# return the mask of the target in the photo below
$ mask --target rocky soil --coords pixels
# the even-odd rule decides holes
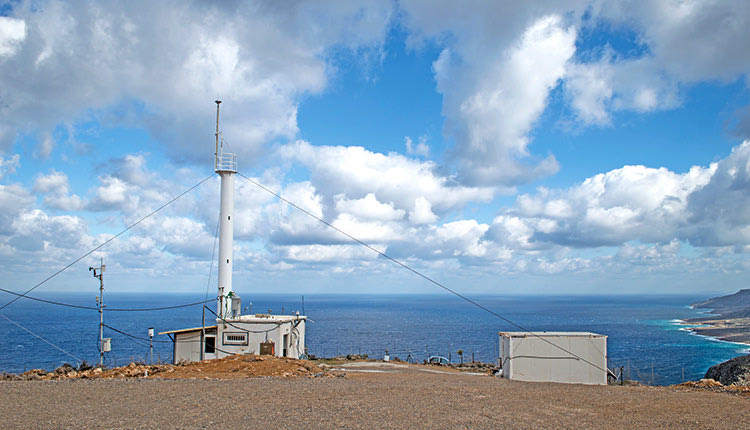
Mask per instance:
[[[377,363],[370,368],[358,362],[357,371],[347,370],[345,377],[313,377],[316,370],[326,368],[309,363],[301,367],[308,370],[295,375],[277,368],[295,364],[262,357],[261,361],[230,360],[221,365],[225,372],[203,379],[210,362],[182,375],[187,379],[160,379],[158,375],[175,374],[178,370],[158,372],[147,377],[0,381],[0,412],[4,428],[366,428],[654,428],[744,428],[750,420],[750,392],[735,391],[713,381],[706,381],[669,387],[625,386],[593,386],[539,383],[525,383],[431,366]],[[229,374],[241,374],[253,364],[274,368],[277,376],[256,377],[252,373],[233,379]]]
[[[50,372],[40,369],[33,369],[19,375],[11,374],[2,374],[0,379],[9,380],[55,380],[78,379],[116,379],[141,378],[164,379],[231,379],[255,377],[301,377],[336,376],[333,372],[328,372],[310,361],[254,355],[237,355],[219,359],[175,365],[166,364],[156,365],[133,363],[126,366],[109,369],[96,367],[84,366],[78,369],[66,364]]]
[[[702,390],[727,393],[741,395],[750,397],[750,386],[746,385],[736,385],[738,384],[725,385],[713,379],[702,379],[699,381],[689,381],[673,386],[677,388],[686,389]]]

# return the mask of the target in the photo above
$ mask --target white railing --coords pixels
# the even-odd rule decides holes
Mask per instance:
[[[217,156],[216,163],[216,171],[226,171],[237,172],[237,155],[232,153],[222,153]]]

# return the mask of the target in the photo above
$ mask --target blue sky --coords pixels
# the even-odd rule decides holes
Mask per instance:
[[[213,173],[214,100],[221,97],[223,138],[239,157],[239,170],[343,230],[457,290],[471,294],[724,293],[746,287],[750,246],[750,47],[750,10],[745,2],[648,2],[579,0],[544,2],[339,1],[296,2],[282,7],[273,2],[206,3],[43,1],[5,3],[0,9],[0,256],[2,275],[14,290],[24,290]],[[246,295],[258,292],[363,293],[436,292],[434,288],[238,178],[236,193],[235,289]],[[105,257],[113,291],[206,291],[218,208],[218,178],[214,178],[43,287],[51,291],[86,291],[88,266]]]

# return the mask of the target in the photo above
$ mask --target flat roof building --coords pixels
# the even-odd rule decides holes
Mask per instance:
[[[506,378],[520,381],[573,383],[607,385],[607,336],[588,332],[499,332],[499,354],[501,358],[502,375]]]
[[[219,320],[216,325],[169,331],[161,333],[169,335],[173,342],[173,363],[196,361],[223,357],[235,354],[256,354],[273,355],[278,357],[301,358],[305,353],[305,335],[306,317],[297,315],[279,315],[258,314],[254,315],[242,315],[236,318]]]

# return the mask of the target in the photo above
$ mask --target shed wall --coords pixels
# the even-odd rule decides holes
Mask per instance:
[[[179,333],[175,334],[174,351],[174,355],[173,359],[175,364],[181,361],[199,361],[201,358],[200,350],[202,346],[201,337],[201,331],[192,331],[194,332]]]
[[[553,382],[607,385],[606,366],[606,336],[546,336],[539,334],[544,339],[534,336],[502,336],[500,340],[503,375],[510,379],[534,382]],[[573,356],[564,351],[569,351],[577,355],[580,359]]]

